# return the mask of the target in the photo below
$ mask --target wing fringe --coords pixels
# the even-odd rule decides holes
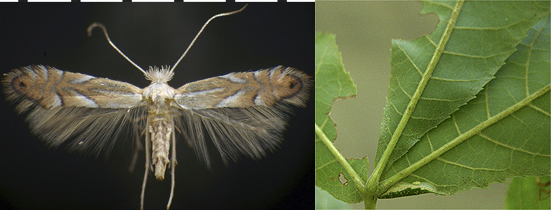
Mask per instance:
[[[138,130],[145,128],[145,117],[147,114],[147,110],[145,106],[127,109],[90,108],[82,107],[57,107],[46,109],[39,105],[39,102],[26,99],[25,95],[19,94],[5,87],[7,100],[16,105],[16,111],[20,114],[26,114],[26,120],[29,124],[31,132],[36,135],[50,147],[56,148],[62,145],[66,145],[69,150],[97,156],[104,152],[108,155],[112,149],[117,139],[123,134],[133,135],[133,126],[137,126]]]

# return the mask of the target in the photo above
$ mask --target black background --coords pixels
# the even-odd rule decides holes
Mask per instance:
[[[101,22],[106,26],[111,39],[127,56],[144,69],[150,66],[173,65],[186,48],[206,20],[213,15],[240,9],[245,4],[225,3],[109,3],[103,4],[69,3],[58,4],[46,3],[5,3],[0,5],[0,73],[7,73],[12,69],[33,64],[49,65],[65,71],[76,72],[128,82],[142,88],[149,85],[143,74],[112,49],[99,29],[95,29],[92,37],[87,37],[86,29],[92,22]],[[119,140],[107,159],[104,154],[97,158],[69,152],[64,148],[51,149],[30,133],[23,116],[17,115],[2,93],[0,107],[0,209],[138,209],[143,175],[144,153],[140,153],[136,169],[132,174],[127,171],[132,156],[131,139]],[[301,209],[314,207],[314,103],[312,90],[307,109],[295,108],[285,135],[285,140],[278,150],[259,161],[244,158],[225,167],[214,149],[210,151],[215,163],[210,171],[196,160],[192,150],[180,139],[177,143],[176,191],[171,209]],[[282,65],[295,67],[314,77],[314,3],[262,3],[251,4],[241,13],[213,20],[175,71],[175,77],[168,84],[176,88],[186,83],[232,72],[254,70]],[[150,172],[145,199],[145,209],[165,209],[170,190],[170,178],[158,182]]]

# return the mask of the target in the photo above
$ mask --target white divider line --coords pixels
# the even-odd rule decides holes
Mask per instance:
[[[245,3],[264,2],[278,2],[278,0],[235,0],[236,3]],[[80,0],[80,2],[87,2],[85,3],[92,2],[123,2],[123,0]],[[29,2],[71,2],[71,0],[26,0]],[[175,0],[132,0],[132,2],[175,2]],[[226,2],[226,0],[183,0],[183,2]],[[286,2],[293,3],[307,2],[308,3],[315,3],[315,0],[286,0]],[[0,2],[18,2],[21,0],[0,0]]]
[[[71,2],[71,0],[28,0],[28,2]]]
[[[82,2],[123,2],[123,0],[79,0]]]
[[[174,0],[132,0],[132,2],[174,2]]]
[[[184,0],[184,2],[227,2],[224,0]]]
[[[236,0],[236,2],[243,3],[247,2],[248,3],[263,2],[277,2],[277,0]]]

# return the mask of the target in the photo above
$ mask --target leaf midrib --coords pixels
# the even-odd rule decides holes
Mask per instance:
[[[387,179],[381,182],[381,189],[382,193],[392,186],[397,183],[404,178],[408,176],[420,168],[424,166],[433,160],[439,157],[446,152],[452,149],[456,146],[475,135],[479,134],[488,127],[513,114],[520,109],[531,105],[531,102],[537,99],[550,91],[551,87],[551,83],[550,85],[545,86],[534,93],[530,95],[521,101],[515,104],[474,127],[468,131],[463,133],[455,138],[451,141],[441,147],[420,160],[399,172]]]
[[[381,158],[377,164],[372,175],[368,181],[368,187],[372,190],[381,191],[385,192],[388,187],[384,187],[381,189],[376,189],[381,176],[396,145],[411,116],[415,110],[417,103],[420,99],[423,92],[431,77],[433,72],[436,67],[441,56],[454,28],[464,2],[464,0],[459,0],[453,9],[445,30],[430,61],[416,90],[406,109],[385,150],[381,156]]]

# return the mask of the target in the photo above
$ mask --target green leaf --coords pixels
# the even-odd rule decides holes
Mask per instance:
[[[335,35],[317,32],[316,31],[315,38],[316,45],[315,66],[315,80],[316,78],[315,88],[316,124],[320,126],[329,139],[335,140],[337,134],[334,123],[328,115],[331,109],[333,101],[337,98],[346,98],[356,96],[356,87],[349,73],[344,70],[344,66],[342,63],[342,58],[335,41]]]
[[[380,132],[376,160],[377,166],[374,172],[375,177],[378,177],[399,159],[429,131],[448,118],[454,112],[474,98],[477,93],[487,84],[509,56],[515,51],[515,47],[524,37],[529,28],[534,24],[545,14],[549,12],[549,6],[548,2],[488,1],[424,1],[423,14],[434,12],[438,15],[441,21],[433,33],[411,41],[394,40],[392,44],[391,81]]]
[[[544,177],[528,177],[524,178],[518,177],[513,178],[509,185],[507,193],[505,208],[508,209],[550,209],[550,185],[549,187],[550,176]]]
[[[395,197],[390,194],[402,196],[411,195],[407,193],[400,193],[398,186],[406,184],[423,184],[431,192],[447,195],[478,187],[486,187],[493,182],[504,182],[506,178],[516,176],[550,176],[550,103],[551,75],[549,42],[550,20],[547,15],[529,31],[527,37],[517,47],[517,51],[510,57],[488,85],[474,99],[428,133],[402,157],[393,163],[383,175],[381,185],[383,189],[390,188],[382,197]]]
[[[334,146],[333,143],[337,135],[335,124],[329,116],[333,101],[338,98],[345,98],[355,96],[356,92],[356,88],[348,72],[345,71],[342,62],[342,58],[335,41],[335,36],[330,34],[320,33],[316,33],[315,37],[316,43],[315,70],[316,84],[315,90],[316,98],[316,137],[315,141],[316,157],[315,168],[316,166],[316,185],[332,194],[334,197],[349,203],[357,203],[363,201],[363,197],[358,189],[365,189],[364,184],[367,179],[368,166],[368,162],[367,158],[361,159],[345,159]]]

